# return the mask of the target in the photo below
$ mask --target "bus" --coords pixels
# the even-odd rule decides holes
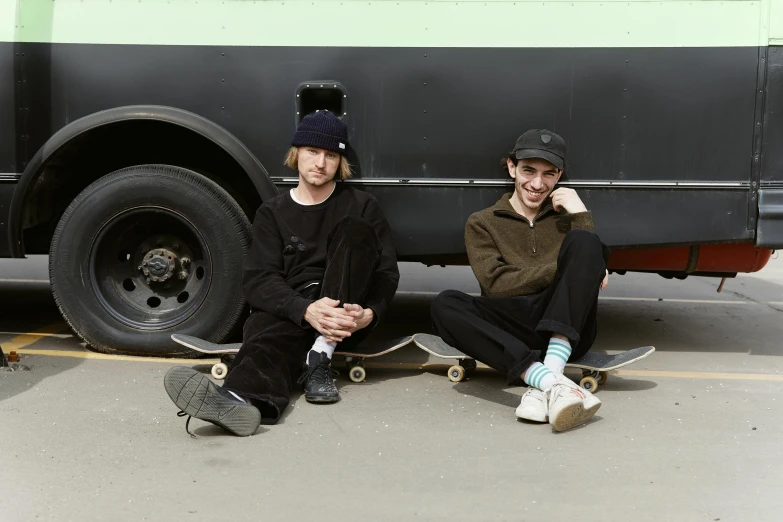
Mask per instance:
[[[609,266],[611,272],[644,271],[669,277],[728,276],[760,270],[783,243],[783,0],[548,1],[418,0],[0,0],[0,257],[49,254],[50,280],[56,303],[70,326],[92,349],[107,353],[192,356],[169,339],[174,331],[220,342],[235,334],[246,309],[240,286],[241,263],[250,241],[250,222],[259,204],[296,184],[296,175],[281,164],[296,125],[306,114],[326,108],[348,123],[354,176],[347,182],[375,195],[389,220],[400,260],[444,265],[465,263],[464,226],[469,214],[491,205],[514,186],[499,162],[525,129],[546,128],[563,135],[568,146],[565,186],[574,187],[593,214],[597,233],[612,250]]]

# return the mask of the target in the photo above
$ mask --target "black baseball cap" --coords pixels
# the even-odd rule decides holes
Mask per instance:
[[[520,136],[516,142],[513,153],[517,159],[539,158],[550,162],[561,170],[563,170],[566,150],[565,142],[558,134],[544,129],[534,129],[526,132]]]

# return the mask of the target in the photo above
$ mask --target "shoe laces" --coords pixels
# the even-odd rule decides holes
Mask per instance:
[[[333,384],[332,379],[340,375],[339,371],[336,370],[331,367],[331,360],[326,359],[315,365],[307,365],[307,370],[301,375],[297,381],[297,383],[305,383],[309,382],[311,378],[317,384]]]
[[[187,419],[185,429],[186,427],[186,432],[189,434],[191,438],[197,438],[197,436],[189,431],[189,423],[192,418],[192,416],[181,410],[177,414],[178,417],[182,417],[186,416],[188,417]]]
[[[546,397],[544,392],[533,387],[529,387],[527,391],[522,395],[522,401],[526,401],[526,398],[530,399],[534,399],[542,402],[546,402]]]
[[[587,397],[586,393],[580,387],[576,386],[571,386],[563,382],[559,382],[554,385],[550,391],[550,404],[555,401],[558,397],[569,393],[575,395],[581,399],[581,400],[585,400]]]

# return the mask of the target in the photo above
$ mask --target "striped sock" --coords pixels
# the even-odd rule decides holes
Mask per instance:
[[[564,372],[565,366],[572,352],[571,346],[568,340],[552,337],[549,342],[548,348],[544,360],[544,365],[548,367],[551,371],[562,374]]]
[[[557,381],[556,375],[548,368],[540,362],[535,362],[528,368],[523,377],[524,382],[529,385],[537,388],[543,391],[548,391]]]

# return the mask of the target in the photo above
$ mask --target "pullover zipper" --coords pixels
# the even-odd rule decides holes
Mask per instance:
[[[534,224],[536,220],[548,211],[550,207],[547,207],[534,217],[533,221],[529,221],[530,229],[531,227],[532,238],[533,254],[537,253],[536,239],[535,228]]]

